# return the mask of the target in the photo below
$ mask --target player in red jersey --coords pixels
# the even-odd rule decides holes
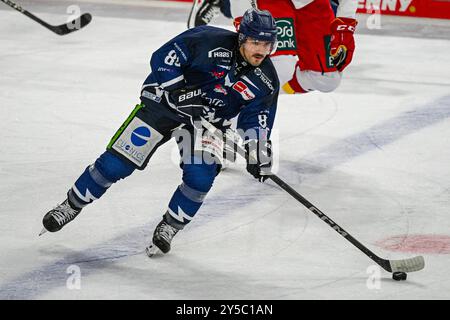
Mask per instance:
[[[303,93],[315,90],[323,92],[332,92],[340,85],[343,70],[351,63],[355,46],[353,35],[357,24],[355,17],[357,5],[357,0],[294,0],[195,0],[187,26],[192,27],[209,23],[220,10],[226,17],[234,18],[234,22],[238,27],[240,16],[249,6],[256,6],[261,9],[270,11],[277,22],[278,36],[278,47],[272,58],[278,74],[283,91],[290,94]],[[332,9],[334,5],[338,6],[336,12]]]

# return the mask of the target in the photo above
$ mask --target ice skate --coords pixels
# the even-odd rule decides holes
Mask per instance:
[[[190,15],[188,21],[188,28],[191,28],[199,26],[208,24],[219,14],[220,8],[220,4],[221,0],[196,0],[193,4]]]
[[[41,235],[47,231],[54,232],[58,231],[68,223],[74,219],[81,211],[81,209],[74,209],[69,203],[67,198],[66,200],[50,211],[44,216],[43,220],[43,224],[44,228],[39,235]]]
[[[173,238],[177,233],[180,230],[168,224],[164,219],[157,225],[157,226],[154,232],[152,242],[146,249],[146,254],[151,257],[160,251],[165,254],[169,252],[171,248],[171,242]]]

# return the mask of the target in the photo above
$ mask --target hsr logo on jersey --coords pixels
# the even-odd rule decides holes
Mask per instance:
[[[244,99],[245,100],[250,100],[255,98],[255,94],[250,90],[246,84],[241,81],[239,81],[235,83],[232,88],[241,94],[241,95]]]
[[[222,47],[218,47],[208,52],[208,57],[211,58],[218,58],[231,59],[232,55],[232,51]]]

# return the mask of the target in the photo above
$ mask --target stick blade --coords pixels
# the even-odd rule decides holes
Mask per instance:
[[[89,13],[83,13],[85,14],[81,15],[79,19],[80,19],[80,28],[82,28],[91,22],[92,18],[92,15]]]
[[[399,260],[389,260],[390,265],[392,270],[392,272],[407,272],[405,273],[412,272],[422,270],[425,266],[425,262],[423,256],[417,256],[412,258]]]
[[[89,24],[92,19],[92,15],[89,13],[84,13],[79,17],[65,24],[59,25],[60,26],[55,26],[51,28],[56,34],[61,35],[65,35],[71,33],[80,29],[84,27],[88,24]]]

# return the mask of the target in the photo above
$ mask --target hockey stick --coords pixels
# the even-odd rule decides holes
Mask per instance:
[[[86,13],[75,19],[65,24],[60,25],[56,26],[53,26],[42,20],[13,2],[9,0],[0,0],[3,2],[18,11],[22,13],[43,26],[50,30],[59,35],[65,35],[75,31],[82,28],[88,24],[92,20],[92,16],[88,13]]]
[[[333,229],[350,242],[385,270],[392,273],[399,272],[411,272],[418,271],[424,268],[425,264],[423,256],[417,256],[409,259],[393,260],[389,260],[381,258],[374,253],[357,240],[324,213],[301,195],[275,174],[273,174],[268,177],[285,191],[307,208],[319,218],[326,223]],[[223,134],[209,122],[202,118],[202,125],[210,132],[220,138]],[[245,149],[235,143],[236,139],[236,132],[233,136],[226,137],[226,141],[232,141],[239,154],[245,158],[246,157],[246,153]],[[227,131],[225,134],[226,136],[234,133]]]

